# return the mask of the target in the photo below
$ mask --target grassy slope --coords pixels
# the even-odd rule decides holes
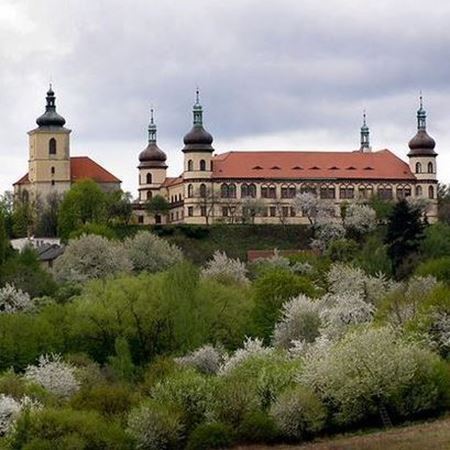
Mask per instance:
[[[238,447],[233,450],[346,450],[450,450],[450,418],[445,418],[431,422],[396,428],[387,431],[367,434],[348,437],[344,436],[299,446],[276,446],[272,447],[262,446],[256,446]]]

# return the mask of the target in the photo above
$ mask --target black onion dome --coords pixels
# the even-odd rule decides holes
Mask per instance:
[[[158,147],[156,143],[150,142],[146,148],[139,154],[140,168],[145,167],[160,167],[164,168],[167,167],[165,163],[167,159],[167,155]]]
[[[427,134],[426,130],[420,129],[414,137],[409,141],[409,145],[410,151],[407,156],[436,156],[437,154],[434,150],[436,144],[434,139]]]
[[[50,87],[47,93],[46,101],[47,101],[45,113],[38,118],[36,122],[39,127],[63,127],[67,121],[63,117],[56,112],[56,106],[55,102],[56,98],[51,86]]]
[[[213,146],[212,148],[213,139],[212,135],[208,132],[201,126],[195,125],[184,137],[184,145],[183,151],[214,151]]]

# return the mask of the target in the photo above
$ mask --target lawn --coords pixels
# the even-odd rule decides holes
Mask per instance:
[[[362,450],[450,450],[450,418],[409,426],[394,428],[388,431],[372,433],[361,435],[345,436],[341,436],[331,439],[317,441],[313,443],[296,446],[281,445],[272,447],[264,446],[255,446],[237,447],[233,450]]]

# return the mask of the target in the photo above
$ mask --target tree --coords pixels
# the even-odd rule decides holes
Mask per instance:
[[[14,209],[12,215],[12,229],[14,236],[19,237],[25,237],[32,234],[33,216],[33,206],[28,199],[17,199],[14,205]]]
[[[439,220],[450,225],[450,184],[447,185],[443,184],[438,184],[438,214]]]
[[[106,194],[106,211],[107,219],[108,223],[115,222],[123,224],[128,224],[131,219],[133,210],[131,200],[131,195],[129,192],[125,192],[121,190],[117,190]]]
[[[155,218],[155,222],[158,216],[164,216],[168,214],[170,210],[170,205],[168,201],[164,197],[160,195],[156,195],[150,199],[146,202],[145,207],[146,211]]]
[[[242,222],[245,223],[255,224],[255,218],[262,215],[265,207],[265,205],[263,201],[259,199],[253,198],[247,198],[242,201]]]
[[[89,223],[102,223],[106,221],[106,207],[107,205],[106,196],[97,183],[90,179],[86,179],[77,182],[72,186],[70,190],[65,193],[64,198],[61,204],[58,216],[58,230],[60,235],[63,239],[67,239],[72,231],[76,230],[80,226]]]
[[[316,225],[320,222],[327,222],[333,217],[334,209],[334,205],[329,201],[320,199],[317,195],[307,192],[298,194],[295,198],[293,204],[297,212],[303,214],[309,221],[312,226]]]
[[[418,250],[424,237],[425,224],[422,219],[420,210],[414,208],[405,200],[400,200],[394,207],[391,214],[389,216],[385,241],[388,246],[388,254],[392,262],[394,273],[399,279],[411,272],[411,258]]]
[[[58,213],[61,202],[61,194],[54,192],[48,195],[44,201],[44,202],[38,204],[36,213],[37,217],[35,231],[36,236],[53,237],[57,236],[58,226]]]
[[[5,219],[3,214],[0,209],[0,265],[4,263],[6,260],[7,256],[9,252],[10,245],[9,240],[7,235]]]
[[[12,191],[5,191],[3,195],[0,195],[0,214],[4,217],[6,231],[8,236],[11,237],[12,235],[13,219],[12,214],[13,216],[14,197]]]
[[[205,215],[206,225],[209,225],[210,219],[212,217],[214,217],[215,207],[218,200],[218,196],[214,190],[213,186],[209,187],[205,185],[199,188],[196,194],[198,198],[199,205],[204,211]]]

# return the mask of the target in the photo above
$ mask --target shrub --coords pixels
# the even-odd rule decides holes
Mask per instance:
[[[261,411],[255,411],[249,413],[244,416],[238,428],[238,432],[237,432],[239,440],[248,443],[265,443],[270,444],[276,441],[280,434],[273,418],[266,413]]]
[[[439,222],[427,227],[425,231],[425,238],[421,244],[421,252],[426,258],[437,259],[450,256],[450,224]]]
[[[319,335],[319,329],[321,324],[320,313],[321,306],[319,302],[313,301],[304,295],[301,295],[283,304],[281,320],[276,324],[274,332],[273,341],[275,346],[285,348],[289,348],[294,340],[304,341],[311,344]]]
[[[79,388],[79,384],[75,377],[75,368],[69,364],[62,361],[61,356],[57,355],[42,355],[39,359],[37,366],[28,366],[25,372],[25,378],[43,387],[50,392],[58,396],[65,398],[69,397],[75,393]]]
[[[376,213],[374,209],[367,205],[363,205],[352,203],[346,208],[344,221],[344,225],[346,229],[355,233],[361,234],[370,232],[375,228],[376,224]]]
[[[225,424],[216,422],[214,423],[207,423],[199,425],[190,435],[187,444],[186,450],[201,450],[220,449],[229,447],[233,441],[233,433],[231,428]]]
[[[110,240],[116,239],[117,236],[113,229],[108,226],[109,225],[94,223],[86,223],[70,233],[69,239],[74,239],[82,237],[84,235],[96,235],[104,237]]]
[[[29,295],[28,294],[16,289],[13,285],[6,284],[6,286],[0,289],[0,313],[14,313],[20,311],[24,311],[31,310],[33,306]]]
[[[245,264],[238,259],[229,258],[224,252],[215,251],[212,259],[208,261],[206,265],[201,272],[202,277],[207,278],[213,278],[220,282],[227,283],[233,282],[240,284],[245,284],[249,283],[247,276],[247,270]]]
[[[200,372],[206,374],[216,374],[219,370],[224,358],[224,350],[216,348],[208,344],[183,357],[178,358],[174,361],[183,366],[188,366],[196,368]]]
[[[450,256],[440,258],[429,260],[424,262],[420,264],[416,270],[416,274],[423,276],[434,276],[437,280],[445,282],[450,283]]]
[[[137,233],[134,237],[125,240],[124,245],[129,258],[132,263],[134,271],[139,272],[143,271],[152,272],[162,271],[176,264],[182,260],[183,256],[181,250],[177,247],[168,243],[167,241],[147,231],[142,231]]]
[[[24,415],[17,421],[17,430],[25,428],[25,432],[17,433],[13,436],[13,448],[34,449],[85,449],[101,450],[99,449],[118,450],[131,449],[130,441],[117,423],[107,421],[98,414],[91,411],[76,411],[66,408],[62,409],[47,409],[31,412],[30,416]],[[23,421],[27,421],[26,427],[22,427]]]
[[[131,269],[131,264],[127,256],[119,244],[97,235],[85,235],[80,238],[70,241],[63,254],[55,262],[54,271],[57,282],[69,282],[82,283],[92,279],[104,278],[122,272],[129,272]]]
[[[355,257],[358,251],[358,245],[355,241],[346,239],[341,239],[333,241],[329,244],[326,254],[332,261],[348,262],[354,260]]]
[[[311,390],[303,386],[296,386],[296,387],[283,393],[272,407],[270,412],[282,434],[287,438],[301,440],[310,437],[323,429],[327,416],[327,412],[325,407],[317,395]]]
[[[156,402],[150,401],[131,411],[128,420],[128,431],[135,441],[137,449],[148,450],[175,450],[180,448],[180,442],[182,438],[183,429],[181,413],[171,405],[162,405]]]
[[[9,432],[12,426],[18,418],[20,414],[21,408],[20,402],[11,397],[0,394],[0,436],[3,436]]]

